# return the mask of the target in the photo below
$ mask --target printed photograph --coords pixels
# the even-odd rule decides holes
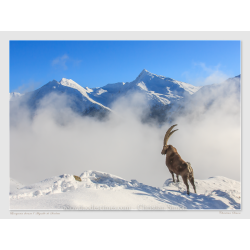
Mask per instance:
[[[75,40],[71,41],[55,40],[9,40],[9,93],[10,183],[9,192],[10,210],[33,210],[128,211],[132,210],[145,211],[168,211],[233,210],[241,210],[241,41],[237,40],[115,40]]]

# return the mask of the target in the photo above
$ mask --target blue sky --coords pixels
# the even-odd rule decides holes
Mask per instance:
[[[36,89],[54,79],[58,81],[62,78],[72,79],[83,87],[100,87],[109,83],[124,82],[129,82],[135,79],[144,68],[153,73],[171,78],[198,86],[220,82],[229,77],[233,77],[240,74],[240,41],[10,41],[10,92],[16,91],[21,93]]]

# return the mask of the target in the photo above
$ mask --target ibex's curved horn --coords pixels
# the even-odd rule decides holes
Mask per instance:
[[[176,126],[178,125],[176,124],[174,125],[172,125],[167,131],[165,135],[164,140],[163,146],[167,145],[168,140],[173,133],[179,129],[177,129],[171,132],[172,129]]]

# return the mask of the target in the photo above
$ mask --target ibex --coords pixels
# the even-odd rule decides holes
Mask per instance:
[[[174,173],[176,174],[177,178],[177,182],[179,182],[179,175],[181,175],[184,182],[187,188],[187,193],[189,196],[189,191],[188,178],[192,185],[195,193],[196,193],[196,188],[194,182],[193,170],[190,163],[186,162],[181,158],[176,149],[176,148],[171,145],[167,145],[167,143],[170,137],[174,132],[178,130],[170,131],[178,124],[174,124],[176,125],[171,126],[167,131],[164,138],[163,148],[161,153],[162,155],[166,155],[166,164],[171,174],[172,174],[173,182],[175,182]]]

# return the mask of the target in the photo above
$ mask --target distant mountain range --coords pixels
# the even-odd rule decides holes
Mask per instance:
[[[34,111],[39,107],[41,100],[53,93],[58,95],[65,94],[70,97],[67,105],[74,111],[82,115],[97,116],[100,118],[106,117],[112,110],[112,106],[119,98],[127,96],[134,93],[139,93],[143,95],[150,109],[146,119],[153,119],[162,122],[173,118],[173,113],[184,109],[189,102],[199,106],[199,103],[210,102],[215,98],[220,98],[220,96],[236,94],[240,97],[240,75],[229,79],[225,82],[220,84],[217,83],[200,87],[195,86],[166,77],[151,73],[144,69],[133,82],[120,82],[112,84],[108,84],[102,87],[93,88],[83,87],[70,79],[62,78],[59,82],[55,80],[51,81],[40,88],[34,91],[23,94],[15,92],[10,93],[10,101],[19,100],[21,104],[25,105]]]

